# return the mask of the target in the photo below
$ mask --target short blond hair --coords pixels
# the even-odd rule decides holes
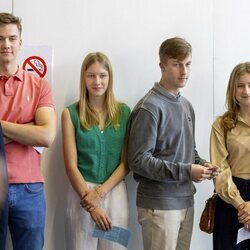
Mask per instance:
[[[0,26],[5,25],[11,24],[15,24],[17,27],[20,35],[21,37],[22,29],[21,18],[17,17],[10,13],[6,13],[2,12],[1,14],[0,12]]]
[[[163,63],[164,63],[170,58],[182,60],[186,58],[188,56],[192,54],[192,47],[185,39],[178,37],[174,37],[164,41],[161,45],[159,51],[160,62]]]

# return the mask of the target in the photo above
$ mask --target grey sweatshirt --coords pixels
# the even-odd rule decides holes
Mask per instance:
[[[159,83],[155,83],[154,87],[138,102],[131,114],[128,125],[129,140],[128,147],[128,161],[129,167],[134,173],[135,180],[139,182],[137,192],[137,206],[147,208],[163,210],[170,210],[188,208],[194,204],[193,196],[196,191],[191,178],[191,164],[194,163],[203,165],[205,160],[201,159],[195,149],[194,128],[195,117],[193,108],[189,101],[180,95],[176,97],[163,88]]]

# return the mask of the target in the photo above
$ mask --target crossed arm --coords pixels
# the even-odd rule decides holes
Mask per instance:
[[[49,147],[52,143],[55,137],[56,131],[56,117],[54,109],[50,107],[41,107],[36,110],[34,123],[20,124],[5,121],[1,120],[1,124],[3,131],[5,143],[9,143],[11,141],[15,141],[22,144],[33,146]]]

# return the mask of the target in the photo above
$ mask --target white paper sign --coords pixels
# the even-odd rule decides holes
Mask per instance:
[[[245,230],[245,228],[243,227],[238,230],[237,240],[237,244],[241,242],[242,241],[249,239],[250,239],[250,232]]]

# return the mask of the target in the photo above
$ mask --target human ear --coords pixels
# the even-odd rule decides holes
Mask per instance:
[[[161,62],[159,64],[160,69],[163,71],[165,70],[164,64]]]

